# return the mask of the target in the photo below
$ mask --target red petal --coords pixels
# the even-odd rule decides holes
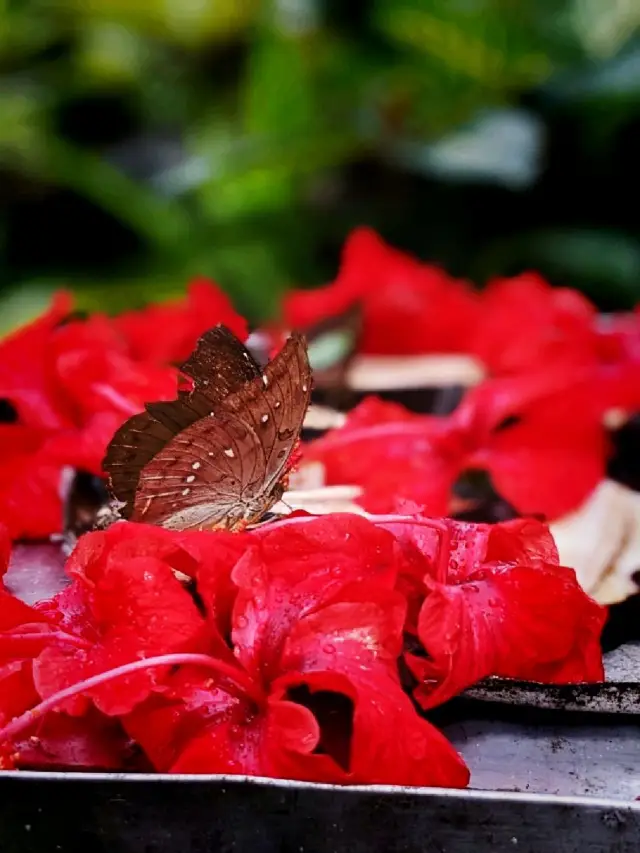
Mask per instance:
[[[37,622],[47,622],[48,620],[45,614],[40,614],[35,610],[5,590],[0,587],[0,631],[5,632],[20,626]]]
[[[75,422],[79,425],[96,412],[107,411],[119,413],[123,420],[142,409],[145,401],[159,399],[170,399],[175,396],[176,384],[176,373],[172,369],[157,367],[151,364],[140,365],[132,360],[111,322],[97,314],[88,320],[70,323],[57,330],[52,342],[52,357],[55,361],[56,374],[59,387],[58,393],[67,399],[75,414]]]
[[[426,580],[429,591],[421,611],[418,629],[420,639],[430,658],[426,661],[413,662],[415,671],[426,681],[416,692],[416,698],[426,709],[442,703],[482,678],[492,675],[513,678],[559,682],[599,681],[604,677],[599,639],[606,615],[606,611],[586,596],[577,583],[573,570],[558,566],[498,566],[486,566],[470,574],[464,583],[452,587]]]
[[[560,367],[552,372],[544,371],[521,378],[488,382],[472,390],[451,417],[451,425],[457,425],[467,444],[465,466],[487,469],[499,494],[523,514],[541,513],[551,519],[561,516],[582,503],[604,475],[607,448],[602,424],[603,400],[593,391],[593,377],[582,369]]]
[[[181,532],[168,530],[157,526],[131,522],[119,522],[106,530],[89,533],[81,538],[67,562],[66,570],[69,575],[90,581],[97,581],[109,565],[140,557],[154,557],[186,575],[195,578],[199,570],[211,560],[216,561],[220,554],[226,555],[235,544],[245,542],[241,538],[221,532],[191,531]]]
[[[33,681],[31,666],[22,661],[13,661],[9,663],[0,664],[0,727],[4,725],[33,706],[40,700]]]
[[[122,729],[117,723],[94,712],[82,718],[72,718],[62,714],[50,714],[41,722],[36,734],[14,744],[14,755],[17,766],[23,769],[62,770],[70,769],[87,771],[124,770],[129,751],[128,741]]]
[[[584,296],[573,290],[552,287],[535,273],[529,272],[511,279],[500,279],[489,284],[482,296],[482,320],[476,327],[475,339],[472,345],[473,350],[491,369],[494,374],[526,370],[545,361],[555,369],[560,361],[583,364],[594,361],[596,342],[594,322],[596,315],[596,309]]]
[[[254,533],[255,545],[234,568],[233,579],[239,588],[233,615],[233,639],[238,659],[249,672],[260,672],[267,681],[277,674],[279,657],[283,644],[294,625],[307,614],[340,597],[351,585],[365,581],[371,586],[373,596],[377,588],[391,590],[396,582],[398,554],[393,536],[357,516],[335,515],[309,519],[301,518],[270,530],[268,526]]]
[[[59,400],[55,393],[55,380],[50,353],[51,338],[58,324],[68,315],[72,308],[71,296],[63,292],[57,294],[49,310],[40,317],[6,337],[0,345],[0,397],[10,400],[17,409],[21,423],[32,427],[57,428],[70,424],[68,413],[64,410],[64,401]]]
[[[341,268],[336,281],[327,287],[314,290],[293,292],[285,298],[284,307],[286,322],[291,326],[304,328],[341,313],[356,302],[362,303],[364,316],[364,333],[361,348],[364,353],[401,354],[432,352],[462,352],[480,309],[477,297],[466,283],[454,280],[439,268],[425,264],[388,246],[371,229],[359,228],[351,234],[345,246]]]
[[[4,523],[0,522],[0,582],[8,568],[11,554],[11,539],[8,528]]]
[[[350,414],[346,424],[310,444],[305,450],[305,461],[322,463],[327,484],[350,484],[362,486],[364,492],[357,502],[369,511],[378,513],[394,511],[402,502],[411,501],[428,508],[429,514],[445,514],[448,508],[450,488],[457,476],[458,457],[442,419],[412,414],[396,404],[386,404],[372,398],[365,401]]]
[[[62,508],[58,490],[60,475],[60,466],[51,462],[43,452],[40,437],[35,438],[31,449],[16,447],[14,441],[25,428],[18,426],[0,425],[0,444],[6,448],[4,458],[0,458],[0,515],[12,539],[25,538],[44,538],[60,530],[62,522]]]
[[[34,675],[40,695],[45,698],[83,679],[136,659],[175,652],[199,650],[205,638],[205,624],[190,596],[182,587],[166,564],[152,557],[132,559],[119,565],[111,564],[97,583],[92,595],[93,628],[99,633],[100,640],[90,652],[49,648],[42,653],[35,665]],[[164,669],[157,668],[136,673],[103,685],[89,692],[99,710],[109,715],[124,714],[146,698],[152,688],[166,676]]]
[[[281,671],[290,673],[274,683],[274,690],[282,691],[294,684],[306,684],[312,691],[327,690],[342,693],[352,700],[354,708],[349,764],[342,782],[365,783],[465,786],[469,777],[465,765],[445,738],[418,715],[399,684],[397,662],[402,645],[402,634],[406,607],[402,596],[363,584],[344,592],[346,599],[332,604],[301,618],[293,627],[284,647],[281,662]]]
[[[249,536],[219,532],[195,531],[177,532],[150,525],[122,521],[103,531],[88,534],[82,537],[67,564],[67,573],[85,581],[96,582],[108,567],[137,557],[152,557],[162,561],[178,571],[196,580],[198,593],[220,638],[229,635],[231,613],[237,590],[231,579],[232,568],[250,544]]]
[[[183,300],[150,306],[140,311],[126,312],[115,321],[117,327],[126,340],[133,357],[141,361],[161,364],[178,363],[186,360],[194,348],[199,337],[208,329],[220,323],[226,325],[240,340],[245,340],[248,333],[246,321],[236,313],[227,295],[212,282],[204,278],[195,280],[189,285],[187,297]],[[162,328],[162,334],[157,333]]]
[[[468,783],[469,773],[462,760],[444,737],[428,723],[419,717],[399,684],[396,661],[401,642],[404,608],[401,598],[387,594],[385,603],[381,593],[379,603],[360,602],[335,604],[302,620],[294,629],[286,644],[282,664],[291,674],[279,679],[273,688],[283,691],[292,685],[305,684],[313,691],[326,690],[342,693],[352,700],[354,706],[353,725],[348,767],[340,782],[368,784],[438,785],[462,787]]]
[[[314,717],[306,708],[291,702],[270,700],[265,714],[243,721],[242,725],[232,721],[222,721],[208,728],[201,736],[190,741],[170,770],[175,773],[222,773],[315,780],[309,774],[303,758],[314,750],[318,740],[318,726]]]

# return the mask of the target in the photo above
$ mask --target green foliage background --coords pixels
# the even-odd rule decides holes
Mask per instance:
[[[0,0],[0,329],[37,312],[54,286],[71,285],[82,307],[114,310],[180,292],[187,277],[202,273],[216,278],[254,322],[273,313],[283,289],[294,284],[317,284],[332,277],[346,232],[355,225],[369,223],[396,244],[481,282],[490,276],[536,266],[556,282],[581,287],[605,309],[631,306],[640,296],[640,219],[637,214],[640,126],[640,2],[636,0],[136,0]]]

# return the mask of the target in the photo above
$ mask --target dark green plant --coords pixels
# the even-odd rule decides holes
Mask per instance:
[[[616,195],[639,172],[632,142],[640,123],[640,45],[636,39],[640,10],[628,0],[417,0],[0,0],[0,284],[5,289],[4,326],[34,309],[52,286],[68,282],[78,293],[81,306],[115,309],[179,291],[187,277],[199,273],[215,276],[254,320],[272,314],[283,289],[293,283],[318,283],[333,274],[340,244],[349,228],[366,221],[399,245],[477,279],[535,264],[557,279],[586,289],[605,306],[630,304],[639,296],[640,252],[634,202],[612,209]]]

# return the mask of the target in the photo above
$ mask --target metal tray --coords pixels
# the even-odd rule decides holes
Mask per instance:
[[[467,761],[472,773],[472,789],[465,791],[379,787],[344,788],[238,777],[0,772],[0,853],[359,853],[496,853],[640,853],[640,725],[640,643],[630,643],[605,656],[608,681],[602,685],[550,686],[490,679],[431,715]],[[52,546],[49,560],[40,561],[38,583],[22,571],[13,576],[24,585],[17,593],[28,599],[27,588],[45,588],[60,557]]]
[[[467,697],[481,701],[514,705],[524,705],[540,708],[597,713],[626,714],[640,714],[640,643],[628,643],[604,656],[606,682],[602,683],[567,685],[548,685],[530,682],[493,678],[487,679],[464,692]]]
[[[0,773],[0,848],[3,853],[233,853],[485,853],[505,850],[520,853],[638,853],[640,844],[640,742],[640,716],[587,715],[509,707],[470,700],[459,700],[443,711],[438,722],[471,766],[473,789],[465,791],[379,787],[345,788],[239,777],[206,777],[10,772]]]

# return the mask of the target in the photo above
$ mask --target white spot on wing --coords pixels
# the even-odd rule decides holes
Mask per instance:
[[[281,403],[280,401],[276,401],[274,404],[274,407],[277,409],[281,407]]]
[[[267,423],[268,419],[268,414],[265,414],[261,416],[261,421],[263,424]]]
[[[234,458],[235,455],[233,449],[231,448],[229,448],[224,450],[224,454],[230,458]]]
[[[192,468],[195,470],[197,470],[201,467],[201,463],[196,461],[192,464]]]
[[[268,378],[266,375],[262,375],[262,379],[263,383],[265,386],[266,388],[268,385]]]
[[[190,475],[186,477],[186,482],[188,483],[192,483],[195,479],[195,475]]]
[[[302,387],[303,392],[307,393],[308,388],[306,384],[303,384]]]
[[[189,488],[185,488],[182,492],[182,495],[185,496],[189,494],[190,490]]]

